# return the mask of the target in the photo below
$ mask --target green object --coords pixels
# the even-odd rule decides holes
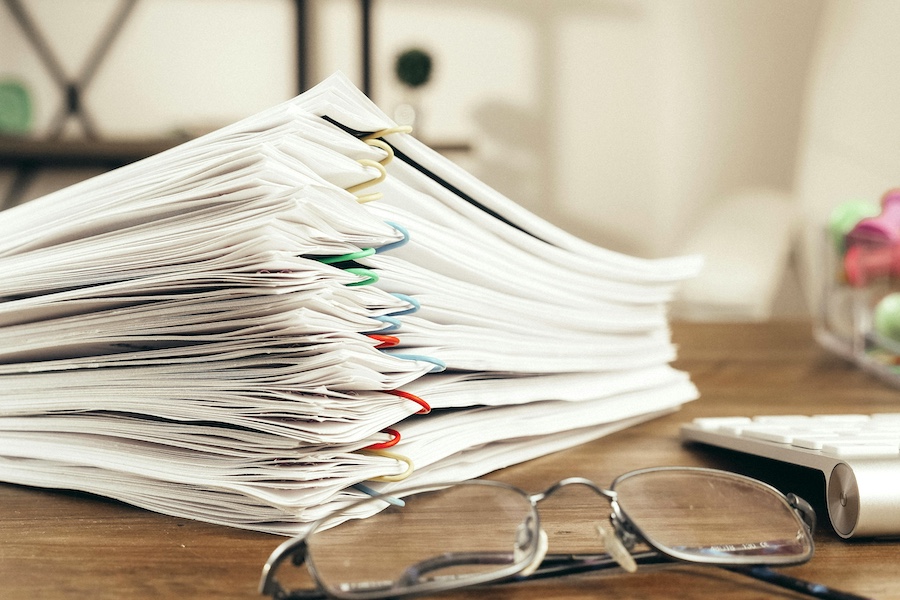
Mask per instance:
[[[882,208],[877,203],[861,200],[851,200],[838,205],[831,213],[828,224],[830,235],[836,251],[842,255],[845,250],[845,237],[861,219],[877,216]]]
[[[395,71],[398,78],[406,85],[413,88],[419,87],[425,84],[429,81],[432,69],[432,60],[430,55],[422,49],[410,49],[403,52],[397,57],[395,65]]]
[[[319,262],[326,264],[332,264],[352,261],[375,254],[375,248],[367,248],[359,251],[341,255],[320,257],[318,258]]]
[[[874,312],[874,327],[876,332],[880,335],[893,341],[900,342],[900,293],[895,292],[888,294],[878,302]]]
[[[30,96],[26,88],[16,81],[6,80],[0,82],[0,133],[9,134],[24,134],[30,130],[32,118],[32,109]]]
[[[344,270],[365,279],[363,280],[346,284],[346,285],[351,287],[356,286],[362,286],[369,285],[378,281],[379,277],[375,272],[368,269],[360,268],[349,268]]]

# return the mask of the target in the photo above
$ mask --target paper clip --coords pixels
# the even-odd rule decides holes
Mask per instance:
[[[367,257],[375,254],[375,248],[365,248],[358,251],[334,256],[326,256],[316,257],[316,260],[324,264],[331,264],[354,261],[358,259]]]
[[[395,346],[399,345],[400,341],[399,337],[386,335],[376,334],[367,334],[367,336],[379,342],[380,343],[374,347],[377,349],[386,348]]]
[[[395,446],[400,440],[401,436],[400,432],[392,428],[385,428],[382,432],[391,436],[391,439],[384,442],[380,442],[369,445],[362,449],[366,450],[380,450],[389,448]]]
[[[414,469],[413,461],[405,456],[384,450],[369,450],[363,449],[358,452],[366,455],[377,456],[393,459],[406,464],[407,468],[404,472],[397,475],[387,475],[375,477],[370,479],[371,481],[382,482],[394,482],[403,481],[411,475]]]
[[[405,294],[399,293],[392,293],[393,296],[411,305],[410,309],[390,313],[392,317],[401,316],[414,313],[420,310],[421,306],[420,302],[414,298]]]
[[[388,316],[378,316],[374,317],[371,317],[375,320],[385,323],[387,327],[382,328],[377,331],[379,333],[389,332],[397,330],[401,328],[402,322],[398,319]]]
[[[377,497],[394,506],[401,507],[405,507],[405,501],[399,498],[393,496],[383,495],[362,483],[358,483],[352,486],[355,489],[363,493],[373,497]]]
[[[357,196],[357,201],[359,204],[363,204],[374,201],[379,200],[383,197],[383,193],[379,192],[375,192],[365,195]]]
[[[345,271],[364,278],[360,281],[345,284],[350,287],[369,285],[378,281],[379,277],[375,272],[364,268],[353,267],[345,269]]]
[[[384,392],[390,394],[412,401],[423,408],[414,414],[427,414],[431,412],[431,406],[423,399],[413,394],[402,390],[397,389],[395,390],[387,390]]]
[[[410,235],[407,229],[391,221],[384,221],[389,225],[400,233],[403,237],[402,239],[380,247],[376,249],[376,253],[379,253],[389,251],[404,245],[409,242]]]
[[[397,126],[380,130],[364,136],[360,139],[367,141],[379,138],[396,133],[410,134],[413,130],[413,128],[407,125],[402,126]]]
[[[378,171],[378,175],[373,179],[357,184],[346,189],[348,192],[353,193],[366,188],[380,183],[386,179],[387,175],[385,167],[379,162],[368,159],[359,159],[357,162],[365,167],[370,167],[374,168]],[[364,203],[379,199],[384,195],[379,192],[357,197],[357,202]]]
[[[383,166],[385,166],[392,161],[395,155],[392,147],[381,139],[375,138],[370,139],[362,139],[367,145],[381,149],[386,153],[386,157],[378,162]]]
[[[411,354],[391,353],[391,356],[403,359],[430,363],[434,365],[430,373],[438,373],[446,370],[446,364],[442,361],[436,358],[424,355]]]

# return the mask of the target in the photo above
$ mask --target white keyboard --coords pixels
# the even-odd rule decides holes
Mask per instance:
[[[778,416],[699,418],[681,428],[682,438],[687,441],[699,442],[820,470],[825,476],[828,513],[832,524],[841,537],[900,536],[900,413],[853,415]]]

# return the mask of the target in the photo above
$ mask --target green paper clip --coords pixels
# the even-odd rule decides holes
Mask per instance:
[[[378,281],[379,277],[374,271],[368,269],[352,267],[344,270],[358,276],[364,278],[362,281],[354,282],[345,285],[353,287],[373,284]]]
[[[376,253],[375,248],[365,248],[358,251],[336,256],[325,256],[315,258],[320,262],[326,264],[332,264],[353,261],[373,255]]]

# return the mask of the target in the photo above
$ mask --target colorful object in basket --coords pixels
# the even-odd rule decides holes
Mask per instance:
[[[875,308],[873,323],[876,333],[884,338],[900,344],[900,292],[892,292],[880,299]]]
[[[847,244],[850,246],[862,244],[874,244],[879,245],[900,243],[900,187],[890,190],[883,195],[881,201],[881,212],[875,216],[862,218],[847,235]]]
[[[830,228],[838,251],[843,254],[843,271],[848,283],[855,287],[865,287],[875,279],[900,276],[900,187],[888,191],[881,197],[880,212],[873,204],[856,201],[842,205],[833,212]]]
[[[858,244],[849,246],[843,258],[844,274],[848,283],[855,287],[864,287],[875,280],[888,277],[900,277],[900,243],[886,243],[881,245],[873,244]]]
[[[880,203],[856,200],[843,203],[832,212],[828,228],[828,238],[822,258],[826,260],[825,272],[834,274],[826,278],[820,310],[817,314],[816,337],[824,346],[900,388],[900,188],[893,188],[883,194]]]
[[[868,200],[856,200],[846,201],[839,205],[832,211],[829,221],[829,231],[832,243],[837,251],[842,254],[847,250],[847,236],[860,221],[864,219],[877,216],[880,212],[880,206]]]

